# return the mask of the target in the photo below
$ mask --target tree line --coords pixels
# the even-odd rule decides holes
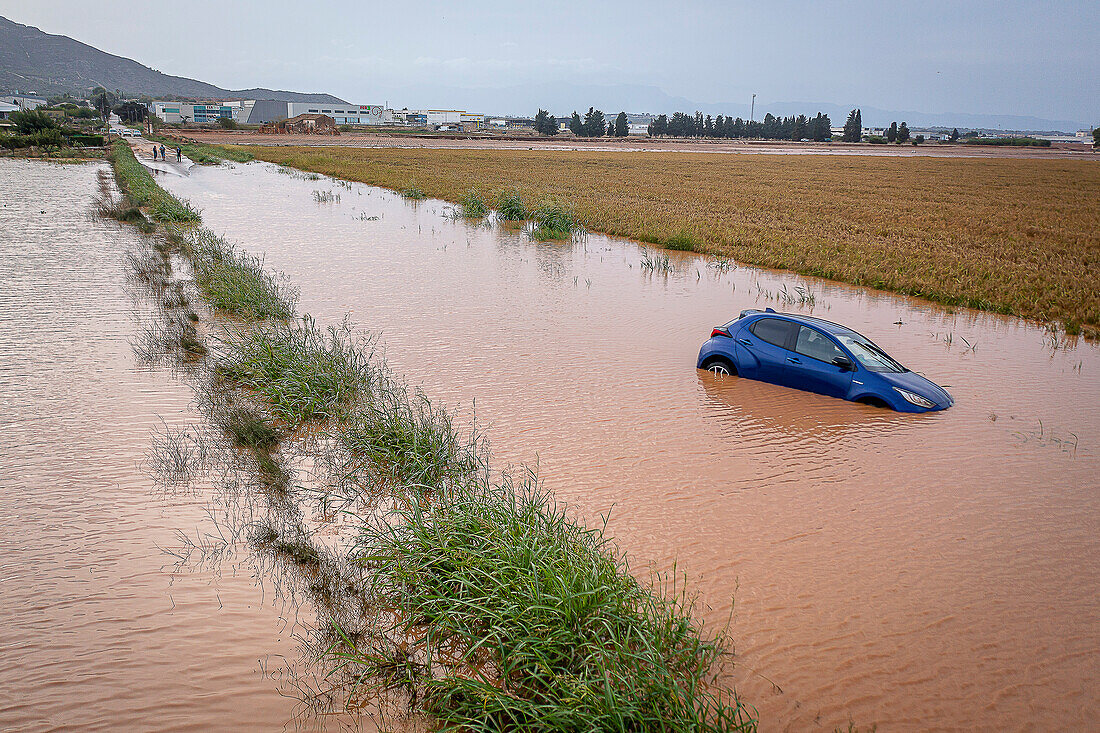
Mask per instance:
[[[626,137],[629,133],[628,119],[625,112],[620,112],[613,121],[607,120],[603,112],[591,106],[583,119],[578,112],[574,111],[568,124],[568,129],[575,135],[579,137]],[[557,120],[544,109],[539,109],[534,119],[534,128],[536,132],[545,135],[555,135],[559,132]]]
[[[648,126],[649,136],[656,137],[762,138],[767,139],[826,141],[831,135],[831,122],[828,115],[820,113],[813,117],[802,115],[779,118],[767,113],[762,121],[746,121],[739,117],[718,115],[714,117],[697,112],[693,115],[677,112],[670,118],[666,115],[660,115]]]

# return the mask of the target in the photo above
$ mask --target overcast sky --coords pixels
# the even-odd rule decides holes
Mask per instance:
[[[265,87],[331,93],[354,102],[388,101],[395,106],[432,105],[431,90],[450,87],[501,87],[542,83],[655,85],[670,94],[699,102],[746,102],[755,91],[759,101],[806,101],[932,112],[1017,114],[1100,123],[1100,0],[966,2],[930,0],[886,2],[741,2],[562,0],[525,3],[520,0],[340,2],[317,0],[189,0],[169,2],[89,2],[85,0],[0,0],[0,15],[134,59],[166,73],[195,78],[227,88]]]

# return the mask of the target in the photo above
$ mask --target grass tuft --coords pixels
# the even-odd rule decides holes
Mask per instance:
[[[200,227],[192,229],[174,229],[170,236],[192,265],[196,285],[211,306],[243,318],[286,319],[293,316],[297,298],[297,289],[287,284],[285,277],[267,270],[259,258],[236,250],[234,246],[208,229]]]
[[[463,197],[460,206],[460,210],[463,217],[470,218],[481,218],[486,216],[489,212],[489,205],[486,199],[475,190],[471,189]]]
[[[511,192],[502,192],[498,197],[496,201],[497,219],[501,221],[517,222],[527,220],[530,215],[518,192],[513,191]]]

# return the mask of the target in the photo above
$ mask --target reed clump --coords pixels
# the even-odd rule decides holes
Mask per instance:
[[[170,232],[170,238],[192,265],[196,285],[211,306],[243,318],[286,319],[293,315],[298,296],[297,289],[288,284],[284,277],[266,270],[261,259],[238,250],[233,245],[204,227],[190,229],[176,228]]]
[[[460,210],[463,217],[467,218],[476,219],[485,217],[489,212],[489,205],[486,199],[479,193],[475,190],[471,189],[464,195],[460,204]]]
[[[573,234],[583,231],[582,225],[571,209],[554,203],[547,203],[537,208],[533,213],[532,218],[535,225],[531,236],[538,241],[569,239]]]
[[[357,540],[358,557],[372,568],[371,592],[402,621],[392,632],[402,638],[429,639],[433,645],[454,650],[463,664],[435,667],[423,683],[429,712],[448,728],[475,731],[524,730],[608,730],[719,731],[755,729],[752,717],[738,699],[707,682],[725,653],[721,640],[707,641],[691,618],[693,599],[670,585],[656,591],[636,581],[624,560],[612,551],[603,530],[579,527],[532,476],[518,483],[470,483],[426,506],[414,505],[397,510],[397,517],[367,525]]]
[[[519,222],[527,220],[530,216],[530,214],[520,195],[515,191],[508,191],[499,193],[496,202],[497,220],[507,222]]]
[[[678,152],[649,152],[385,149],[249,146],[260,159],[394,189],[413,179],[431,196],[457,203],[473,184],[490,195],[512,190],[527,201],[567,201],[588,229],[665,246],[671,245],[751,264],[922,297],[951,306],[962,306],[1077,326],[1086,334],[1100,335],[1100,167],[1091,161],[912,157],[724,155]]]
[[[276,322],[227,329],[215,367],[218,374],[236,384],[252,390],[269,404],[275,416],[295,427],[311,420],[323,420],[339,417],[370,389],[375,371],[370,362],[370,352],[364,349],[365,341],[354,339],[348,326],[321,328],[307,316],[299,323]]]

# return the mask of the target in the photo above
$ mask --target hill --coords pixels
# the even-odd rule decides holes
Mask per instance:
[[[227,90],[198,80],[164,74],[130,59],[110,54],[65,36],[48,34],[35,27],[23,25],[0,16],[0,90],[31,92],[47,96],[68,93],[83,95],[97,85],[129,95],[145,94],[154,97],[272,99],[295,102],[346,103],[340,99],[328,94],[314,94],[268,89]]]

